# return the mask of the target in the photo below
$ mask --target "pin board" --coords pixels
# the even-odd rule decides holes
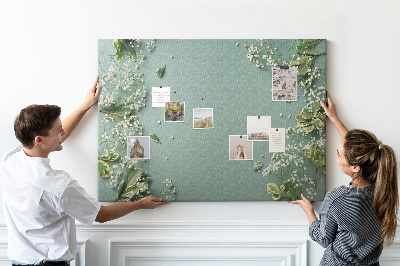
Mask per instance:
[[[234,39],[165,39],[149,40],[127,39],[100,39],[98,43],[98,61],[99,83],[102,89],[99,101],[98,126],[98,201],[134,201],[149,195],[160,197],[167,201],[271,201],[300,199],[300,193],[315,201],[323,200],[325,194],[326,142],[326,116],[319,102],[326,99],[326,39],[260,39],[254,40]]]

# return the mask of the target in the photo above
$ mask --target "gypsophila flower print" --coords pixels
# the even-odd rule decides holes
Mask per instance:
[[[317,52],[315,49],[320,40],[318,39],[311,39],[303,40],[297,45],[294,43],[280,51],[279,44],[270,40],[263,40],[259,39],[258,43],[246,46],[248,52],[247,56],[251,62],[255,63],[257,68],[263,68],[269,65],[276,67],[282,65],[298,69],[298,84],[303,90],[303,95],[305,106],[300,113],[295,116],[297,125],[286,130],[287,145],[284,153],[275,153],[268,167],[262,171],[262,175],[268,180],[275,180],[275,182],[271,182],[266,185],[268,192],[274,200],[285,199],[296,200],[301,198],[300,195],[304,194],[312,201],[317,194],[315,188],[317,185],[319,171],[325,173],[326,165],[326,146],[325,141],[326,137],[325,126],[326,117],[324,111],[319,102],[325,99],[326,92],[324,80],[320,80],[321,76],[321,71],[326,71],[312,66],[315,57],[325,55],[325,52]],[[315,85],[318,81],[319,86]],[[273,47],[274,44],[279,47]]]
[[[146,171],[136,167],[137,161],[127,158],[126,153],[128,136],[142,136],[143,129],[139,120],[139,115],[142,109],[146,107],[147,99],[146,100],[147,88],[143,83],[144,79],[143,74],[139,69],[146,57],[145,52],[151,53],[156,48],[154,39],[146,42],[136,39],[116,39],[112,42],[114,49],[107,51],[98,50],[101,57],[99,61],[99,82],[102,88],[101,94],[99,98],[99,150],[98,165],[99,181],[103,183],[113,195],[113,201],[134,201],[146,196],[150,196],[149,187],[151,180]],[[175,195],[175,189],[173,194],[172,191],[167,199],[172,199],[171,195]],[[154,132],[152,138],[157,138]]]

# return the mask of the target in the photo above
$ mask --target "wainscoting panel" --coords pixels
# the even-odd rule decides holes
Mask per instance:
[[[111,259],[110,264],[129,266],[139,265],[150,266],[158,265],[163,266],[182,265],[224,265],[250,265],[259,266],[263,265],[280,266],[307,266],[307,241],[284,241],[280,242],[243,240],[233,240],[228,242],[220,241],[148,241],[144,240],[135,242],[114,240],[110,240]]]
[[[70,264],[76,266],[179,266],[185,265],[202,266],[242,266],[315,266],[319,265],[324,249],[310,239],[308,235],[308,224],[263,224],[249,223],[245,224],[231,223],[116,223],[96,224],[88,227],[77,224],[78,250],[77,259]],[[400,241],[395,241],[391,247],[385,248],[380,260],[382,266],[400,266]],[[10,266],[11,262],[7,256],[7,229],[5,224],[0,224],[0,266]]]

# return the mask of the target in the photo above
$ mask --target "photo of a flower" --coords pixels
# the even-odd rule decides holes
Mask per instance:
[[[183,102],[165,102],[165,106],[164,119],[165,122],[184,122],[185,118],[185,103]]]

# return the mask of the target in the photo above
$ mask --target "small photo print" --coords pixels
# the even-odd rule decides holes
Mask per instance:
[[[165,102],[165,106],[164,119],[165,122],[184,122],[185,116],[185,103],[183,102]]]
[[[150,137],[148,136],[128,136],[127,139],[127,159],[134,160],[145,160],[150,159]]]
[[[253,160],[253,143],[252,141],[248,141],[246,137],[241,135],[230,135],[229,138],[229,160]]]
[[[297,69],[295,68],[284,69],[276,68],[272,68],[272,101],[297,101]]]
[[[196,129],[209,129],[214,127],[213,122],[213,108],[197,108],[193,109],[193,128]]]
[[[247,140],[252,141],[269,141],[269,134],[271,126],[271,116],[247,116]]]

